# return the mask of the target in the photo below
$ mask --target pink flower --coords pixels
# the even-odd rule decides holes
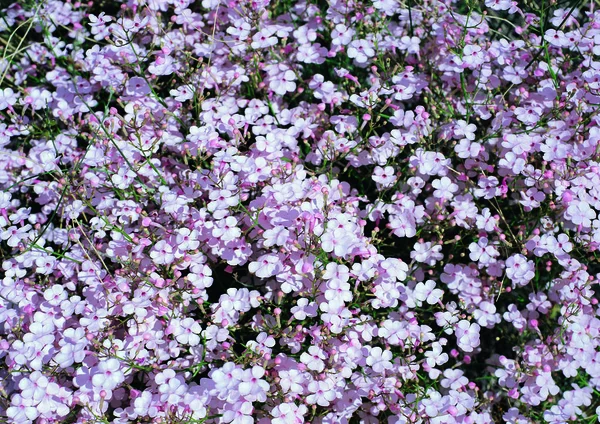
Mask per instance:
[[[385,373],[386,370],[392,369],[392,355],[391,351],[387,350],[383,350],[378,346],[369,350],[366,362],[375,372],[380,373]]]
[[[517,117],[517,119],[524,123],[528,125],[535,125],[539,120],[542,114],[542,108],[538,106],[532,106],[525,107],[520,107],[516,108],[514,112]]]
[[[197,346],[200,342],[200,335],[202,328],[198,322],[192,318],[186,318],[181,321],[177,320],[171,323],[170,327],[172,327],[172,332],[177,341],[182,344],[186,344],[190,346]]]
[[[297,78],[294,72],[288,69],[282,72],[272,75],[270,79],[269,88],[274,92],[279,95],[283,96],[288,92],[292,92],[296,89],[296,85],[295,81]]]
[[[179,402],[187,391],[187,385],[182,376],[177,374],[173,369],[167,369],[166,370],[156,375],[155,381],[158,386],[158,391],[161,395],[160,396],[161,402],[167,402],[171,404],[175,404]]]
[[[413,292],[416,299],[421,302],[427,301],[426,302],[431,305],[438,303],[442,297],[444,293],[442,289],[436,289],[436,283],[432,280],[427,280],[426,283],[419,282],[415,287]]]
[[[96,391],[104,390],[110,392],[123,382],[125,378],[121,366],[120,361],[114,358],[110,358],[100,362],[97,366],[92,369],[92,383]]]
[[[494,10],[498,10],[499,11],[503,10],[507,10],[511,8],[514,2],[510,0],[486,0],[485,3],[486,7],[488,7]]]
[[[458,138],[465,138],[470,141],[475,140],[475,132],[477,128],[474,124],[469,124],[463,120],[458,120],[454,125],[454,135]]]
[[[304,415],[308,412],[308,408],[304,405],[297,406],[295,403],[283,403],[274,407],[271,413],[273,420],[271,420],[271,424],[301,424],[305,422]]]
[[[17,247],[21,242],[30,238],[29,230],[32,228],[28,223],[27,225],[21,227],[11,226],[6,230],[2,232],[1,236],[2,240],[7,240],[8,246],[13,247]]]
[[[255,275],[260,278],[268,278],[275,275],[281,271],[283,267],[280,259],[278,256],[270,254],[260,256],[257,261],[251,262],[248,267],[249,271]]]
[[[253,36],[251,46],[254,49],[258,49],[267,48],[273,46],[277,44],[278,40],[274,35],[276,31],[273,26],[269,26],[264,28]]]
[[[485,61],[485,57],[484,52],[480,46],[476,45],[466,45],[463,50],[462,62],[471,68],[475,68],[481,66]]]
[[[328,379],[323,381],[313,381],[309,383],[308,388],[311,394],[306,397],[306,402],[310,405],[316,404],[325,407],[329,406],[332,401],[336,398],[336,394],[331,385]]]
[[[267,392],[269,391],[270,385],[264,380],[262,378],[265,374],[265,370],[260,366],[256,365],[250,370],[246,370],[241,382],[238,387],[239,394],[248,401],[252,402],[256,401],[261,402],[265,402],[267,398]]]
[[[441,179],[437,179],[432,182],[432,186],[435,190],[433,194],[437,198],[442,199],[446,199],[448,200],[454,198],[454,193],[458,191],[458,185],[454,183],[447,177],[442,177]]]
[[[441,382],[441,387],[448,388],[454,390],[458,390],[468,384],[468,379],[464,375],[463,371],[456,369],[448,369],[443,372],[444,377]]]
[[[319,347],[315,346],[310,346],[307,352],[302,353],[300,357],[300,361],[305,364],[306,364],[309,369],[317,372],[321,372],[325,369],[325,364],[324,360],[328,359],[323,351]]]
[[[391,187],[397,179],[395,173],[394,168],[390,166],[386,166],[385,169],[379,166],[376,166],[373,173],[372,179],[377,183],[383,187]]]
[[[130,96],[141,97],[148,95],[151,91],[150,87],[146,81],[146,80],[140,77],[133,77],[128,80],[125,93]]]
[[[530,260],[528,261],[526,257],[520,254],[515,254],[508,258],[506,262],[506,274],[512,281],[514,285],[525,285],[535,277],[534,266],[534,262]]]
[[[17,102],[19,95],[10,88],[6,88],[4,89],[0,89],[0,111],[8,108],[12,106]]]
[[[565,213],[565,217],[570,220],[576,225],[581,225],[589,228],[591,225],[591,221],[596,218],[596,213],[594,209],[592,209],[588,203],[581,201],[572,201],[569,205]]]
[[[172,263],[175,257],[174,251],[172,246],[164,240],[160,240],[154,247],[150,253],[150,256],[156,264],[161,265],[167,265]]]
[[[460,320],[456,325],[455,329],[455,333],[457,341],[459,348],[466,352],[471,352],[480,345],[480,340],[479,336],[480,326],[477,324],[473,324],[466,320]]]
[[[350,43],[347,51],[348,57],[355,59],[356,63],[362,64],[366,63],[369,59],[375,55],[375,51],[369,41],[362,39],[358,40],[355,40]]]

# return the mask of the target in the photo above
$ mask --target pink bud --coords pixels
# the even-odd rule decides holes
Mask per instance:
[[[573,195],[571,191],[569,190],[568,190],[564,192],[562,196],[562,200],[563,204],[567,204],[571,202],[573,199]]]

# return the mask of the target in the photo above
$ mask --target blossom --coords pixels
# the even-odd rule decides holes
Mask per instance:
[[[510,0],[486,0],[485,3],[486,7],[488,7],[494,10],[507,10],[511,8],[514,2]]]
[[[284,71],[272,76],[269,86],[276,94],[280,95],[284,95],[288,92],[293,92],[296,88],[296,83],[294,82],[297,78],[295,74],[292,70],[286,70]]]
[[[464,47],[463,51],[462,62],[468,66],[473,68],[482,65],[485,61],[485,57],[484,52],[480,46],[476,45],[471,45],[469,44]]]
[[[520,107],[516,108],[514,112],[518,119],[522,122],[528,125],[532,125],[536,124],[539,120],[543,112],[541,107],[537,106],[530,106],[528,107]]]
[[[513,281],[513,284],[520,285],[525,285],[535,277],[534,264],[531,260],[528,261],[524,255],[516,254],[508,258],[506,262],[506,276]]]
[[[449,388],[453,390],[457,390],[464,386],[467,386],[468,380],[464,375],[463,371],[457,369],[451,370],[453,369],[448,369],[443,372],[444,377],[441,381],[442,387]]]
[[[477,128],[474,124],[469,124],[463,120],[458,120],[454,125],[454,135],[460,138],[465,138],[470,141],[475,140],[475,132]]]
[[[333,391],[331,386],[327,379],[323,381],[313,381],[308,384],[308,389],[311,394],[306,397],[306,402],[311,405],[316,404],[325,407],[330,405],[330,404],[336,397],[335,391]]]
[[[482,265],[488,265],[494,263],[496,258],[499,254],[498,250],[494,246],[490,244],[488,238],[482,236],[477,243],[472,243],[468,246],[471,253],[469,255],[470,259],[474,261],[478,261]]]
[[[252,38],[251,48],[255,49],[266,48],[277,44],[277,37],[274,36],[275,32],[276,32],[274,27],[267,27],[256,33]]]
[[[425,301],[429,304],[432,305],[438,302],[442,298],[443,294],[443,290],[435,288],[437,284],[432,280],[427,280],[426,284],[421,282],[416,285],[414,291],[414,295],[416,299],[422,302]]]
[[[480,326],[490,328],[494,326],[494,324],[500,323],[500,315],[496,313],[496,306],[492,303],[488,301],[482,301],[479,305],[478,309],[474,310],[473,316],[477,321]]]
[[[394,168],[390,166],[386,166],[385,169],[379,166],[376,166],[372,177],[375,182],[379,184],[383,187],[389,187],[393,185],[396,180],[395,171],[394,173]]]
[[[174,260],[175,256],[174,250],[172,246],[168,242],[164,240],[160,240],[154,247],[150,255],[156,264],[164,265],[169,264]]]
[[[411,258],[419,262],[426,263],[430,265],[434,265],[435,263],[443,258],[443,254],[441,253],[442,245],[434,245],[430,242],[426,242],[424,243],[417,243],[414,245],[414,249],[411,253]]]
[[[182,376],[177,374],[173,369],[167,369],[166,370],[156,375],[155,382],[158,386],[158,391],[160,394],[161,401],[170,403],[171,404],[175,404],[180,401],[187,390],[187,386],[184,381]]]
[[[435,187],[434,195],[436,198],[443,199],[451,199],[454,197],[454,193],[458,190],[458,185],[454,183],[447,177],[442,177],[441,179],[437,179],[432,182],[433,189]]]
[[[270,387],[268,383],[262,379],[265,373],[265,369],[257,365],[254,365],[251,370],[247,370],[238,387],[239,392],[246,400],[264,402],[266,401],[266,394]]]
[[[30,238],[29,230],[31,229],[31,225],[27,224],[27,225],[20,227],[14,226],[10,226],[9,228],[2,232],[1,236],[2,240],[6,240],[8,246],[13,247],[17,247],[22,241]]]
[[[596,213],[594,209],[592,209],[588,203],[580,201],[573,201],[568,207],[565,213],[565,217],[570,220],[577,225],[582,225],[585,227],[590,227],[592,220],[596,218]]]
[[[9,88],[0,89],[0,111],[1,111],[16,104],[19,96],[17,92],[16,94],[12,89],[8,87]]]
[[[380,347],[377,346],[369,350],[366,362],[375,372],[382,373],[386,370],[393,368],[391,363],[392,355],[391,351],[387,350],[383,351]]]
[[[249,271],[255,275],[260,278],[267,278],[276,275],[281,269],[281,265],[280,260],[277,256],[273,255],[263,255],[256,261],[249,263]]]
[[[480,326],[477,324],[473,324],[466,320],[460,320],[456,325],[455,329],[455,333],[457,340],[458,345],[463,351],[467,352],[471,352],[480,345],[480,335],[479,337]]]
[[[300,361],[306,364],[308,368],[315,371],[320,372],[325,368],[325,364],[324,360],[327,359],[326,355],[321,349],[316,346],[310,346],[307,352],[302,353],[300,357]]]
[[[297,406],[295,403],[283,403],[285,404],[280,404],[274,407],[271,413],[273,420],[270,421],[274,424],[283,424],[300,422],[304,421],[304,416],[308,411],[307,407],[304,405]]]
[[[358,39],[360,40],[355,40],[350,43],[348,49],[348,57],[355,59],[356,63],[362,64],[366,63],[369,59],[375,55],[375,51],[369,41],[362,39]]]
[[[110,391],[116,388],[125,378],[121,366],[120,361],[114,358],[110,358],[100,362],[97,366],[92,369],[92,378],[91,382],[96,390],[103,390]]]
[[[172,331],[174,336],[179,343],[183,344],[187,344],[191,346],[197,346],[200,342],[200,338],[199,334],[201,333],[202,329],[198,322],[191,318],[186,318],[172,324],[173,329]]]

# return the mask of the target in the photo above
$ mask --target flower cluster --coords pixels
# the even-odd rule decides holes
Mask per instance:
[[[584,2],[453,1],[449,0],[387,1],[152,0],[102,1],[43,0],[17,2],[0,11],[0,189],[0,416],[11,423],[381,423],[556,423],[597,421],[600,411],[600,100],[600,11]]]

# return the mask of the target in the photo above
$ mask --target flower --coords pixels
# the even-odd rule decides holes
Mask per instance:
[[[526,257],[520,254],[515,254],[508,258],[506,262],[506,276],[513,281],[513,285],[525,285],[535,277],[534,266],[534,262],[526,259]]]
[[[416,285],[413,292],[416,299],[421,302],[425,301],[431,305],[438,303],[442,297],[444,293],[442,289],[435,289],[436,285],[435,281],[431,280],[427,280],[425,284],[421,282]]]
[[[581,201],[574,201],[569,204],[565,213],[565,217],[570,220],[576,225],[581,225],[590,228],[592,220],[596,218],[596,213],[594,209],[592,209],[588,203]]]
[[[371,57],[375,56],[375,51],[369,41],[362,39],[352,41],[349,45],[347,53],[349,57],[355,59],[356,63],[362,64],[366,63]]]
[[[455,327],[455,333],[457,340],[459,348],[466,352],[471,352],[480,345],[480,339],[479,335],[480,327],[478,324],[473,324],[466,320],[460,320]]]
[[[267,398],[266,394],[271,386],[264,380],[262,378],[265,374],[265,369],[257,365],[254,365],[251,370],[246,370],[238,387],[239,394],[247,400],[251,402],[257,401],[260,402],[265,402]]]
[[[472,45],[470,44],[465,46],[463,50],[462,61],[464,64],[471,68],[475,68],[481,65],[485,62],[485,57],[483,49],[477,45]]]
[[[436,198],[443,199],[451,199],[454,197],[454,193],[459,189],[458,185],[454,183],[447,177],[442,177],[441,179],[437,179],[432,182],[432,187],[435,188],[434,195]]]
[[[395,183],[396,179],[394,168],[390,166],[386,166],[385,169],[379,166],[376,166],[372,177],[375,182],[379,184],[383,187],[390,187]]]
[[[171,325],[173,334],[175,338],[178,342],[182,344],[186,344],[192,346],[197,346],[200,342],[200,333],[202,332],[202,328],[199,323],[192,318],[186,318],[182,320],[175,320]]]
[[[0,89],[0,111],[1,111],[15,105],[18,99],[19,95],[12,90],[13,89],[9,88]]]
[[[263,255],[257,259],[259,261],[254,261],[250,263],[248,268],[250,272],[254,274],[260,278],[267,278],[275,275],[282,270],[282,266],[280,260],[277,256],[273,255]]]
[[[380,347],[377,346],[369,350],[366,360],[367,365],[371,366],[374,371],[378,373],[383,373],[387,370],[392,369],[392,355],[391,351],[387,350],[383,351]]]
[[[319,347],[315,346],[311,346],[308,348],[308,352],[303,352],[300,357],[300,361],[306,365],[310,369],[314,371],[319,372],[323,371],[325,367],[325,361],[327,357],[323,351]]]
[[[475,132],[477,128],[474,124],[469,124],[463,120],[458,120],[454,125],[453,131],[455,136],[458,138],[465,138],[470,141],[475,140]]]
[[[311,381],[308,385],[308,389],[311,394],[306,397],[306,402],[310,405],[316,404],[325,407],[329,406],[332,401],[336,398],[336,394],[334,390],[332,390],[332,386],[329,380],[325,380],[321,381]]]
[[[91,381],[96,391],[104,390],[110,393],[114,389],[121,383],[124,381],[125,377],[123,372],[121,369],[121,365],[120,361],[114,358],[109,358],[101,362],[91,370],[92,377]],[[110,395],[106,395],[107,398],[110,398]]]

